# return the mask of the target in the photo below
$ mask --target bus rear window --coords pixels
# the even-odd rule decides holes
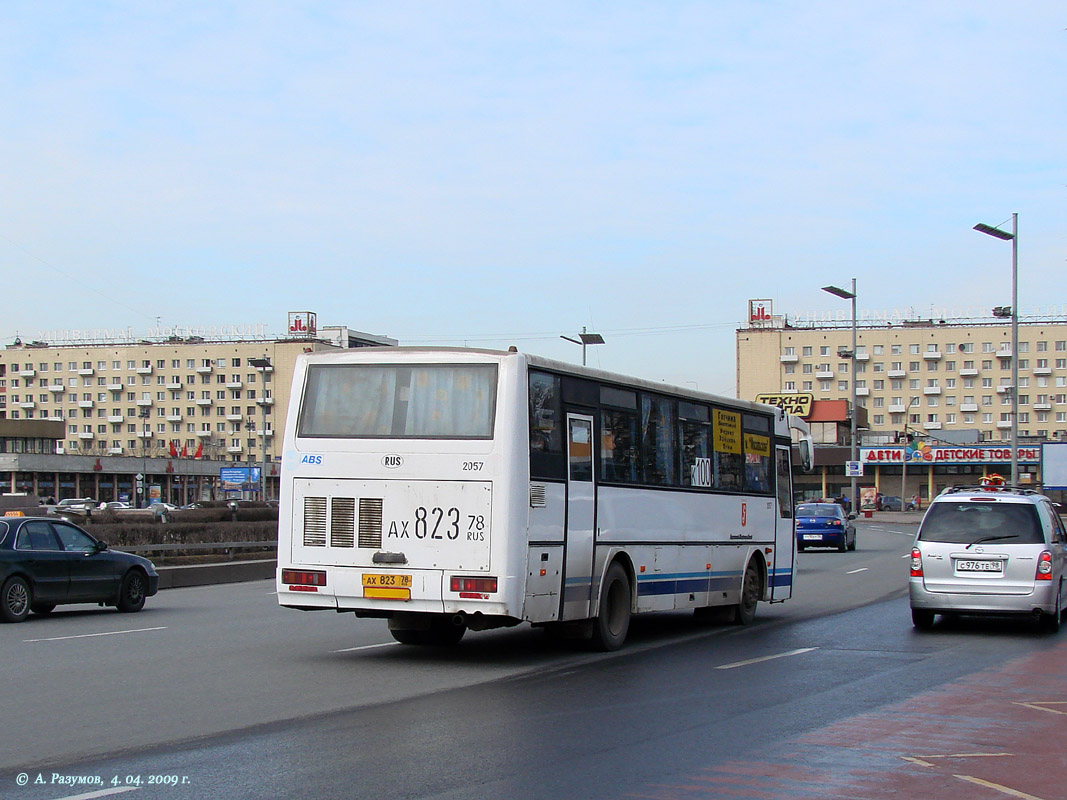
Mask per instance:
[[[496,365],[311,365],[308,370],[297,433],[299,437],[324,438],[488,439],[492,437],[496,394],[497,370]]]

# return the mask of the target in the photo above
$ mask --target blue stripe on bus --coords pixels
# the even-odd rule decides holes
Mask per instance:
[[[695,572],[687,573],[638,575],[638,596],[648,596],[727,590],[736,588],[741,577],[741,572]],[[793,582],[793,570],[788,568],[770,570],[769,580],[771,587],[782,587],[791,586]],[[573,590],[589,589],[593,580],[590,576],[566,578],[565,587],[568,595],[573,596]]]

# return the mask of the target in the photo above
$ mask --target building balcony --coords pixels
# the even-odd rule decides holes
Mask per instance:
[[[906,412],[907,408],[904,404],[896,404],[894,405],[889,405],[887,408],[888,413],[895,414],[901,414]]]
[[[107,453],[110,455],[120,455],[124,452],[122,447],[112,447],[107,449]]]
[[[1033,374],[1039,376],[1047,376],[1052,374],[1052,369],[1048,367],[1035,367],[1031,370]]]
[[[195,371],[200,374],[209,374],[213,372],[213,367],[209,365],[203,365],[195,368]]]
[[[232,445],[227,448],[227,453],[234,454],[239,454],[244,452],[244,447],[240,445]]]
[[[94,369],[89,368],[78,369],[77,374],[80,376],[90,376],[94,375]]]
[[[136,368],[135,372],[139,375],[148,375],[152,374],[153,370],[152,366],[143,366]]]
[[[65,420],[63,416],[51,416],[47,417],[47,421],[60,422],[64,422]]]
[[[1010,420],[998,420],[995,426],[999,429],[1006,430],[1011,428],[1012,424]]]
[[[110,415],[107,419],[109,423],[121,423],[125,420],[123,415]]]
[[[933,387],[924,387],[923,391],[924,395],[940,395],[942,392],[942,388],[938,386]]]
[[[975,368],[962,368],[959,370],[959,374],[964,377],[975,377],[979,375],[979,370]]]
[[[226,388],[235,390],[243,388],[243,382],[239,380],[237,381],[230,381],[226,383]]]
[[[891,369],[886,372],[888,378],[905,378],[907,373],[906,370],[900,369]]]
[[[998,394],[1010,394],[1012,387],[1008,385],[1003,385],[995,387]]]
[[[24,369],[19,371],[18,376],[26,378],[32,378],[36,376],[36,370],[32,369]]]
[[[269,429],[265,430],[256,430],[256,436],[259,437],[269,438],[273,437],[273,430]]]
[[[36,408],[36,402],[31,400],[29,401],[24,401],[19,404],[20,408],[27,409],[32,409]]]
[[[172,422],[180,422],[184,419],[182,415],[178,414],[179,415],[168,415],[166,418],[167,421]]]
[[[274,403],[274,398],[270,397],[266,397],[264,398],[260,398],[256,400],[256,404],[264,406],[272,406]]]
[[[940,351],[927,351],[923,353],[923,359],[928,361],[939,360],[944,356]]]
[[[960,412],[971,413],[977,412],[979,408],[977,403],[962,403],[960,406]]]
[[[199,406],[211,406],[214,402],[209,398],[199,398],[194,402]]]
[[[795,354],[784,354],[780,356],[780,363],[797,363],[799,360],[799,356]]]
[[[200,438],[207,438],[212,436],[213,432],[209,429],[203,429],[195,432],[195,435]]]
[[[62,393],[66,390],[63,384],[52,384],[48,386],[48,391],[55,393]]]
[[[244,418],[242,414],[238,413],[239,414],[230,414],[226,416],[226,420],[233,422],[241,422]]]
[[[79,432],[76,437],[82,440],[90,440],[95,438],[95,434],[88,432]]]
[[[834,378],[834,374],[832,370],[828,370],[826,371],[819,371],[815,373],[815,378],[818,380],[831,380]]]
[[[866,387],[858,387],[854,390],[857,396],[869,396],[870,393],[870,389]]]
[[[150,398],[141,398],[136,401],[136,405],[140,407],[148,407],[152,406],[153,402]]]
[[[116,383],[111,383],[107,384],[106,389],[112,392],[121,392],[123,389],[123,384],[120,382]]]
[[[862,353],[857,353],[855,356],[856,361],[860,361],[865,362],[869,361],[870,357],[870,354],[864,352]]]
[[[1046,402],[1033,403],[1032,408],[1037,411],[1047,411],[1051,410],[1052,406],[1050,403]]]
[[[165,385],[168,390],[180,390],[183,388],[183,384],[180,382],[169,382]]]
[[[148,439],[153,438],[154,434],[152,431],[140,431],[136,433],[136,437],[143,439]]]
[[[1012,358],[1012,351],[1010,347],[999,349],[996,353],[996,357],[1003,359],[1008,359]]]
[[[86,408],[90,409],[94,407],[94,400],[82,400],[78,402],[78,408]]]
[[[922,423],[925,430],[938,430],[942,428],[942,422],[928,422],[930,421]]]

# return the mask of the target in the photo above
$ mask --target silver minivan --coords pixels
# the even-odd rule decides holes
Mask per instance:
[[[1050,631],[1058,631],[1064,604],[1063,587],[1067,531],[1048,498],[1032,490],[1001,486],[951,487],[932,501],[922,521],[912,550],[909,589],[912,620],[916,628],[931,628],[936,614],[1029,615]]]

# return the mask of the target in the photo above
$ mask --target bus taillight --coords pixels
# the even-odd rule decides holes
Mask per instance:
[[[474,577],[452,576],[450,580],[450,591],[459,593],[460,597],[467,599],[486,599],[489,594],[496,593],[498,584],[497,577]]]
[[[317,587],[322,587],[326,586],[326,572],[322,571],[296,570],[282,570],[282,583],[289,585],[290,591],[308,591],[312,592],[317,591]]]

